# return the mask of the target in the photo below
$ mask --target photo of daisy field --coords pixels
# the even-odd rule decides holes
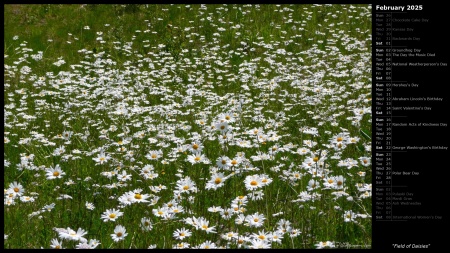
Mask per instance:
[[[266,249],[371,248],[372,240],[372,117],[371,113],[372,61],[372,6],[367,4],[81,4],[37,4],[31,5],[5,4],[4,9],[4,249],[41,249]]]

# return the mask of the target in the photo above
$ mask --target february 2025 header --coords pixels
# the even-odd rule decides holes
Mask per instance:
[[[423,10],[423,6],[421,5],[409,5],[403,6],[395,5],[397,6],[381,5],[376,5],[375,8],[378,11],[402,11],[406,10],[408,11],[419,10]]]

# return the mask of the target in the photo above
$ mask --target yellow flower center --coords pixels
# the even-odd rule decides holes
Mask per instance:
[[[54,171],[53,174],[53,176],[57,177],[57,175],[58,177],[60,173],[58,171]]]
[[[194,159],[195,161],[199,161],[201,158],[198,156],[197,155]]]
[[[123,236],[122,235],[121,231],[120,233],[119,231],[116,235],[119,237]]]
[[[134,197],[136,199],[142,199],[142,196],[140,194],[136,193]]]
[[[231,117],[227,115],[228,116],[225,116],[226,121],[227,120],[230,120]]]
[[[343,138],[342,137],[338,137],[337,140],[339,142],[343,141]]]
[[[112,219],[116,217],[116,214],[112,213],[108,216]]]
[[[157,155],[156,154],[152,154],[151,157],[151,158],[156,159],[157,157]]]
[[[216,178],[214,182],[216,183],[214,184],[219,184],[223,181],[222,180],[221,178]]]
[[[263,183],[267,183],[268,180],[265,178],[263,179],[262,180]]]
[[[260,220],[258,218],[254,218],[254,222],[258,222]]]
[[[207,228],[208,230],[208,226],[207,225],[203,225],[202,228],[206,230]]]
[[[314,157],[313,160],[315,162],[316,162],[320,159],[318,157]]]
[[[14,188],[15,193],[16,192],[19,192],[20,190],[20,189],[16,187],[17,188]]]
[[[189,186],[185,185],[183,188],[183,190],[188,190],[189,188]]]
[[[199,145],[195,144],[191,147],[196,150],[197,149],[199,148]]]
[[[339,186],[340,186],[344,183],[342,181],[338,181],[337,184]]]
[[[105,159],[106,158],[102,157],[98,160],[103,161],[105,161]]]
[[[184,234],[186,233],[182,232],[181,231],[180,236],[184,236],[183,237],[186,235]]]
[[[61,249],[60,245],[56,245],[55,248],[56,249]]]
[[[236,160],[232,160],[231,163],[232,165],[236,165],[237,163],[237,161]]]
[[[258,238],[262,240],[266,239],[265,238],[265,236],[263,235],[259,235]]]
[[[254,180],[250,182],[250,185],[255,186],[259,184]]]

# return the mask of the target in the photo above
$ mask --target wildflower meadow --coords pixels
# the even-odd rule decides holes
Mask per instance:
[[[47,4],[23,5],[6,4],[4,8],[4,248],[112,249],[183,248],[271,248],[276,249],[371,248],[372,229],[371,112],[372,38],[371,5],[339,4],[199,4],[51,5]]]

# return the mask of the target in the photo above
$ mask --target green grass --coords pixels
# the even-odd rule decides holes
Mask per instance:
[[[196,248],[208,240],[218,247],[250,247],[250,241],[238,246],[236,239],[228,242],[220,236],[231,231],[247,237],[256,232],[276,232],[280,219],[288,220],[300,235],[290,237],[291,232],[284,233],[281,242],[268,242],[271,248],[316,248],[318,243],[328,241],[362,247],[371,247],[371,197],[361,198],[361,185],[371,184],[371,170],[357,159],[371,156],[371,65],[371,12],[368,5],[24,5],[5,5],[4,36],[5,68],[4,81],[5,127],[4,218],[5,248],[48,248],[58,235],[54,228],[81,228],[87,231],[86,238],[99,240],[98,248],[171,248],[182,242]],[[235,223],[236,213],[228,221],[218,213],[208,212],[210,206],[229,208],[237,196],[248,196],[248,202],[240,212],[244,216],[263,213],[265,220],[260,228]],[[216,161],[220,156],[235,157],[243,151],[248,166],[258,168],[250,171],[241,163],[241,171],[217,170],[227,176],[223,186],[214,191],[205,188],[213,173]],[[202,152],[212,164],[192,164],[186,160],[191,151],[170,154],[179,144],[188,145],[197,140],[205,147]],[[235,113],[236,122],[230,122],[233,139],[222,143],[223,136],[207,127],[216,124],[220,113]],[[249,199],[253,191],[245,188],[244,179],[255,174],[265,174],[273,182],[258,189],[265,195],[259,200]],[[130,191],[148,194],[157,203],[135,203],[121,207],[118,198]],[[326,167],[323,177],[340,176],[345,177],[344,188],[326,189],[324,180],[309,173]],[[154,215],[151,210],[176,202],[184,211],[167,220]],[[188,217],[204,217],[218,233],[207,233],[186,223]],[[22,195],[35,197],[35,202],[23,202],[7,191],[11,182],[20,183],[26,191]],[[198,191],[176,194],[176,183],[185,177],[193,179]],[[360,140],[336,150],[332,140],[342,133]],[[100,217],[107,209],[118,208],[125,214],[114,222],[103,222]],[[123,225],[128,234],[123,241],[114,242],[110,235],[118,224]],[[131,175],[131,180],[121,183],[116,176],[110,179],[102,174],[115,169]],[[66,174],[62,178],[46,179],[46,170],[59,164]],[[152,165],[158,178],[146,180],[140,173],[145,165]],[[173,232],[184,226],[193,234],[181,241],[174,238]],[[101,149],[112,157],[105,164],[98,164],[94,161]],[[247,132],[257,128],[269,134],[263,142]],[[148,232],[140,229],[140,220],[149,217],[154,228]],[[317,142],[306,155],[297,154],[297,149],[308,146],[304,141]],[[152,150],[162,150],[163,157],[152,161],[145,156]],[[343,220],[347,210],[362,215],[349,222]],[[317,193],[313,199],[299,202],[301,192]],[[52,202],[56,204],[52,210],[29,216]],[[356,160],[357,164],[350,168],[339,166],[346,159]],[[74,248],[79,242],[62,240],[63,248]],[[322,159],[312,162],[312,170],[302,165],[309,157]],[[316,179],[318,187],[310,191],[306,188],[311,179]],[[33,159],[21,169],[21,158],[34,155]],[[235,145],[237,139],[248,141],[253,147]],[[303,128],[317,128],[316,136],[303,132]],[[66,131],[74,132],[68,141],[60,137]],[[254,160],[257,154],[268,154],[270,159]],[[148,187],[161,186],[168,188],[155,193]],[[58,146],[66,149],[60,156],[53,153]],[[95,209],[87,210],[85,202],[93,202]],[[42,60],[32,59],[42,50]],[[62,194],[69,195],[72,199],[58,199]],[[347,196],[335,198],[342,189]],[[291,144],[275,155],[271,152]],[[205,125],[198,124],[195,120],[205,120]],[[119,144],[128,137],[130,143]],[[53,63],[64,60],[60,67]],[[112,184],[120,184],[114,188],[106,187]],[[24,65],[32,69],[27,74]],[[122,106],[127,111],[117,113]],[[280,137],[271,141],[270,136]]]

